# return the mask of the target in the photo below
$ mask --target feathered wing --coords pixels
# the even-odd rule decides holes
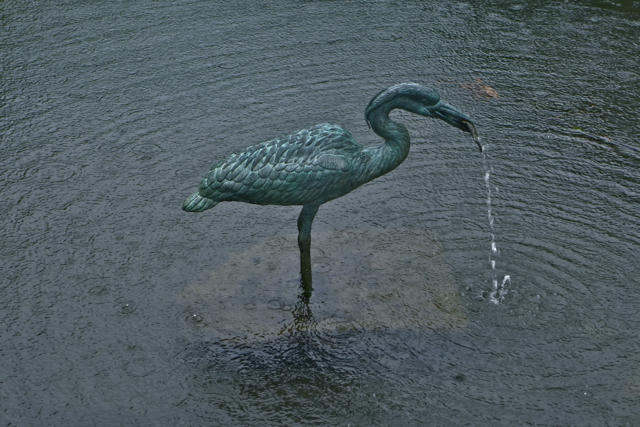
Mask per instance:
[[[327,124],[321,124],[250,147],[241,152],[234,153],[214,166],[202,181],[198,192],[191,196],[193,206],[207,209],[222,201],[238,201],[258,204],[291,205],[320,204],[346,194],[355,187],[353,176],[353,165],[361,160],[362,148],[345,129],[339,126]]]

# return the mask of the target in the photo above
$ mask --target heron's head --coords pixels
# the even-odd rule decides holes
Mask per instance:
[[[415,83],[402,83],[388,88],[382,91],[370,101],[365,111],[365,119],[370,127],[370,116],[373,111],[379,108],[383,108],[387,114],[394,109],[403,109],[426,117],[430,117],[440,119],[453,126],[472,134],[482,152],[482,148],[475,127],[476,121],[462,112],[445,102],[441,100],[439,94],[434,90]]]

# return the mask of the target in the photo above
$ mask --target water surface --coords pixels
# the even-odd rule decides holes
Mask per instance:
[[[3,262],[0,284],[0,419],[4,425],[60,426],[213,425],[237,426],[634,425],[640,424],[640,266],[640,145],[638,137],[640,7],[637,2],[360,2],[134,2],[73,2],[57,3],[10,2],[5,5],[2,66],[0,246]],[[197,216],[184,213],[179,207],[214,161],[242,147],[323,121],[344,125],[362,143],[379,143],[362,118],[368,100],[387,85],[413,80],[437,89],[443,98],[478,120],[485,153],[480,155],[470,136],[446,125],[400,112],[395,116],[409,127],[413,143],[409,158],[395,171],[320,209],[313,226],[314,295],[308,309],[300,304],[295,224],[299,208],[226,203]]]

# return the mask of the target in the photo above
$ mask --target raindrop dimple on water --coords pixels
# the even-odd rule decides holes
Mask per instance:
[[[130,302],[119,305],[118,311],[122,314],[130,314],[136,311],[137,310],[137,306],[134,302]]]
[[[195,314],[190,314],[187,318],[187,322],[191,324],[199,324],[203,322],[203,317],[199,315],[194,313]]]
[[[282,310],[285,304],[281,301],[279,300],[272,300],[268,302],[267,307],[268,308],[272,310]]]

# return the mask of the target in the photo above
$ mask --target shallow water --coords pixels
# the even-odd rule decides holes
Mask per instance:
[[[70,2],[59,3],[8,2],[4,8],[2,99],[0,241],[3,263],[0,284],[0,419],[3,425],[57,426],[106,425],[320,425],[636,425],[640,423],[640,266],[640,143],[637,136],[640,72],[640,7],[637,2],[481,2],[276,2],[262,5],[246,2]],[[314,293],[308,310],[300,304],[295,222],[299,208],[224,203],[203,214],[185,214],[179,207],[214,161],[242,147],[321,122],[344,124],[359,141],[379,143],[362,118],[365,105],[380,89],[400,81],[417,81],[438,89],[444,99],[476,119],[485,150],[481,155],[470,136],[444,124],[403,113],[395,115],[410,128],[413,144],[409,158],[395,171],[319,209],[313,228]]]

